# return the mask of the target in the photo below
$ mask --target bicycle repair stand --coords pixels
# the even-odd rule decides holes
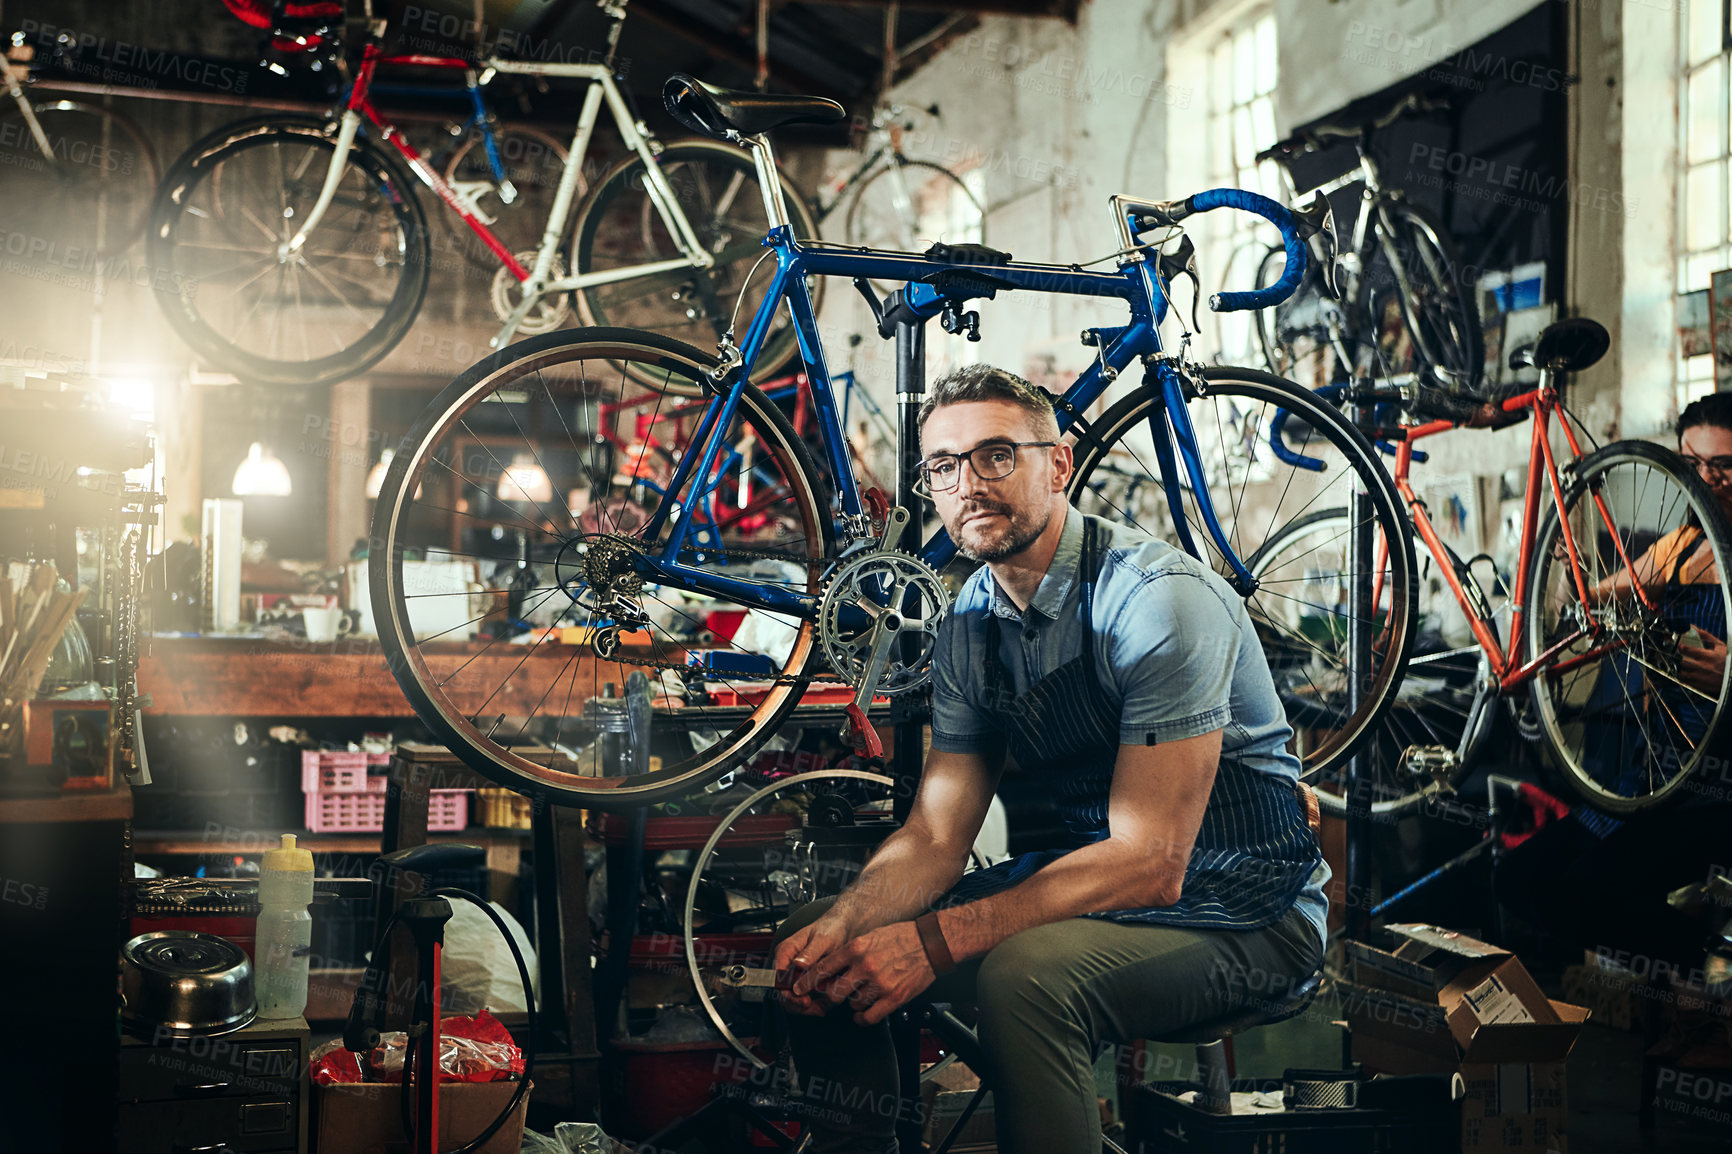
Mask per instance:
[[[1348,710],[1350,718],[1359,711],[1373,656],[1374,615],[1376,611],[1371,564],[1375,554],[1374,525],[1369,516],[1369,495],[1356,483],[1349,497],[1349,539],[1347,571],[1351,576],[1351,613],[1348,623],[1348,644],[1352,674],[1348,680]],[[1374,910],[1362,896],[1371,894],[1372,781],[1359,752],[1348,760],[1343,792],[1346,801],[1345,830],[1345,894],[1349,896],[1345,928],[1348,941],[1368,941]],[[1354,401],[1351,410],[1355,425],[1369,435],[1373,406]]]
[[[945,330],[978,342],[978,315],[939,298],[923,284],[923,300],[909,299],[917,285],[892,292],[880,308],[862,279],[854,282],[875,309],[880,337],[895,340],[897,459],[893,506],[915,513],[922,505],[915,488],[919,457],[919,415],[925,392],[926,321],[942,312]],[[925,727],[931,712],[930,686],[925,690],[891,699],[894,746],[887,770],[893,782],[893,815],[898,828],[907,821],[923,769]],[[902,1097],[897,1116],[897,1138],[903,1151],[918,1151],[922,1143],[919,1079],[921,1026],[915,1013],[905,1008],[890,1017]],[[923,519],[915,515],[914,526],[917,531]],[[905,648],[904,659],[917,659]],[[902,644],[909,647],[914,641],[905,637]]]
[[[1487,829],[1482,838],[1450,859],[1371,907],[1368,914],[1372,919],[1386,917],[1392,908],[1407,901],[1443,879],[1454,876],[1477,862],[1481,855],[1489,851],[1494,866],[1509,844],[1505,839],[1512,834],[1511,823],[1521,811],[1519,806],[1507,807],[1499,805],[1499,789],[1519,799],[1524,783],[1521,779],[1490,773],[1486,778],[1487,794]],[[1492,905],[1493,941],[1502,941],[1501,905],[1494,901]]]

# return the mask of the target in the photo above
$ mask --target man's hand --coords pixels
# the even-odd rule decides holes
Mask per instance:
[[[1714,637],[1699,628],[1695,632],[1703,641],[1702,647],[1680,644],[1678,648],[1679,662],[1679,678],[1686,684],[1714,698],[1718,697],[1728,656],[1728,647],[1724,640]]]
[[[903,921],[877,929],[853,939],[807,968],[795,981],[791,993],[793,1000],[817,994],[833,1005],[848,1004],[855,1009],[854,1021],[860,1025],[870,1025],[882,1021],[925,989],[936,979],[913,921]],[[784,1005],[792,999],[784,994]]]
[[[774,954],[774,968],[777,973],[788,973],[799,983],[813,968],[845,946],[852,936],[846,921],[828,913],[784,940]],[[820,996],[814,996],[809,983],[800,988],[782,991],[779,997],[780,1004],[789,1011],[810,1016],[820,1016],[828,1012],[832,1005]]]

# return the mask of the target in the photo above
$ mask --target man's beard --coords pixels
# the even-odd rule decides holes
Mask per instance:
[[[987,563],[1001,561],[1020,553],[1034,543],[1048,527],[1052,514],[1050,505],[1042,506],[1037,524],[1029,510],[1019,510],[1002,502],[979,500],[970,502],[958,511],[958,522],[982,510],[1001,514],[1008,518],[1008,524],[994,543],[988,544],[976,540],[974,544],[964,541],[961,528],[951,532],[952,539],[963,556],[973,561]]]

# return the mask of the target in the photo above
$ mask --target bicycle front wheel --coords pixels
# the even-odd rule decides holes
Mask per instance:
[[[1450,793],[1469,768],[1495,716],[1496,695],[1479,692],[1490,673],[1489,662],[1467,628],[1465,615],[1442,579],[1420,573],[1415,638],[1405,674],[1381,724],[1358,754],[1362,773],[1369,778],[1370,812],[1379,819],[1392,819],[1414,811],[1429,798]],[[1349,580],[1351,533],[1348,509],[1340,507],[1306,513],[1279,529],[1245,563],[1263,587],[1287,590],[1304,607],[1345,605],[1352,594]],[[1341,817],[1348,810],[1345,765],[1312,777],[1322,810]],[[1380,566],[1380,598],[1376,610],[1380,622],[1392,621],[1390,567]],[[1423,562],[1430,560],[1416,540],[1414,552]],[[1497,632],[1488,610],[1481,610],[1487,626]],[[1381,556],[1382,538],[1372,541],[1374,553]],[[1382,636],[1373,645],[1388,644]]]
[[[921,250],[923,239],[984,243],[982,206],[961,178],[938,164],[895,158],[857,188],[844,223],[847,243],[877,250],[912,252]],[[901,282],[871,282],[882,295],[901,287]]]
[[[1413,641],[1415,618],[1415,558],[1398,494],[1363,435],[1326,403],[1286,381],[1251,369],[1208,368],[1187,407],[1206,466],[1210,498],[1227,542],[1243,562],[1315,509],[1347,508],[1355,488],[1364,493],[1362,526],[1372,547],[1356,569],[1338,564],[1333,577],[1350,585],[1360,573],[1372,588],[1369,615],[1357,611],[1354,598],[1320,594],[1305,567],[1270,573],[1247,600],[1308,780],[1332,773],[1373,733],[1393,702]],[[1068,494],[1080,510],[1120,521],[1175,543],[1179,531],[1162,485],[1154,438],[1169,438],[1162,394],[1148,385],[1115,404],[1077,443],[1077,466]],[[1231,580],[1228,564],[1209,534],[1188,483],[1174,479],[1184,524],[1204,560]],[[1356,620],[1371,635],[1370,663],[1356,667],[1350,644]],[[1282,413],[1282,449],[1317,468],[1296,467],[1276,457],[1270,439],[1273,424]],[[1126,475],[1150,478],[1131,507],[1116,501]],[[1375,541],[1391,543],[1379,557]]]
[[[75,100],[52,100],[32,104],[30,111],[43,136],[40,141],[22,109],[9,101],[0,112],[0,168],[4,168],[8,223],[13,232],[32,237],[66,236],[66,243],[80,245],[105,260],[129,248],[143,233],[159,174],[157,157],[144,133],[130,120],[106,107]]]
[[[1732,588],[1728,576],[1730,530],[1715,497],[1674,453],[1647,442],[1619,442],[1583,458],[1565,495],[1564,520],[1551,510],[1538,534],[1527,597],[1527,652],[1533,656],[1560,647],[1530,684],[1535,717],[1555,767],[1574,791],[1591,805],[1616,815],[1678,802],[1692,794],[1692,781],[1708,768],[1726,765],[1723,754],[1732,673],[1723,669],[1713,680],[1684,680],[1679,649],[1692,624],[1722,634]],[[1646,599],[1607,586],[1633,562],[1638,575],[1646,576],[1643,554],[1670,533],[1706,533],[1686,566],[1696,583],[1667,582],[1668,573],[1645,579]],[[1589,599],[1583,600],[1562,531],[1566,519]]]
[[[672,191],[676,207],[714,263],[708,270],[693,266],[639,275],[574,291],[580,317],[590,325],[621,325],[654,331],[709,349],[738,321],[738,338],[763,302],[772,283],[774,268],[757,268],[769,228],[755,169],[750,157],[737,147],[709,141],[686,141],[667,147],[657,156],[656,165]],[[573,229],[573,269],[581,275],[681,259],[683,252],[655,204],[643,161],[633,154],[602,177],[579,213]],[[753,371],[761,379],[773,373],[796,354],[797,340],[789,314],[778,316]],[[819,234],[807,203],[785,175],[779,175],[792,229],[797,238],[812,239]],[[821,297],[822,278],[809,281],[815,314]]]
[[[815,614],[788,605],[817,594],[832,541],[827,502],[815,488],[807,451],[785,417],[755,387],[744,386],[733,421],[703,443],[721,445],[713,470],[675,493],[667,491],[676,459],[660,447],[671,421],[688,420],[665,390],[639,383],[640,375],[695,387],[714,359],[669,337],[615,329],[576,329],[526,338],[482,361],[454,381],[417,420],[392,460],[375,512],[369,570],[375,624],[395,676],[421,721],[472,768],[511,788],[602,808],[647,804],[684,795],[750,758],[798,702],[817,648]],[[610,756],[606,740],[629,706],[611,693],[637,671],[647,674],[663,715],[647,773]],[[677,679],[692,648],[714,651],[708,694],[686,696]],[[648,553],[681,561],[682,587],[646,580],[637,561]],[[675,544],[671,524],[685,506],[694,511],[690,533]],[[530,746],[555,751],[537,761],[521,752]]]
[[[168,321],[195,352],[213,365],[253,383],[306,385],[329,383],[355,376],[382,358],[408,333],[429,282],[426,222],[407,175],[378,148],[357,139],[332,202],[300,248],[290,253],[288,245],[318,200],[336,145],[326,123],[313,118],[271,117],[231,124],[196,143],[173,165],[154,202],[146,249],[152,264],[173,274],[174,291],[159,294]]]

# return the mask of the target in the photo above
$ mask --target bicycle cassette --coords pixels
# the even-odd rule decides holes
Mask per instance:
[[[928,682],[937,630],[949,607],[950,598],[937,573],[923,561],[909,554],[879,550],[844,562],[829,582],[820,604],[819,623],[820,640],[834,673],[857,688],[870,677],[877,681],[872,691],[892,695],[919,688]],[[886,648],[879,624],[895,635]]]

